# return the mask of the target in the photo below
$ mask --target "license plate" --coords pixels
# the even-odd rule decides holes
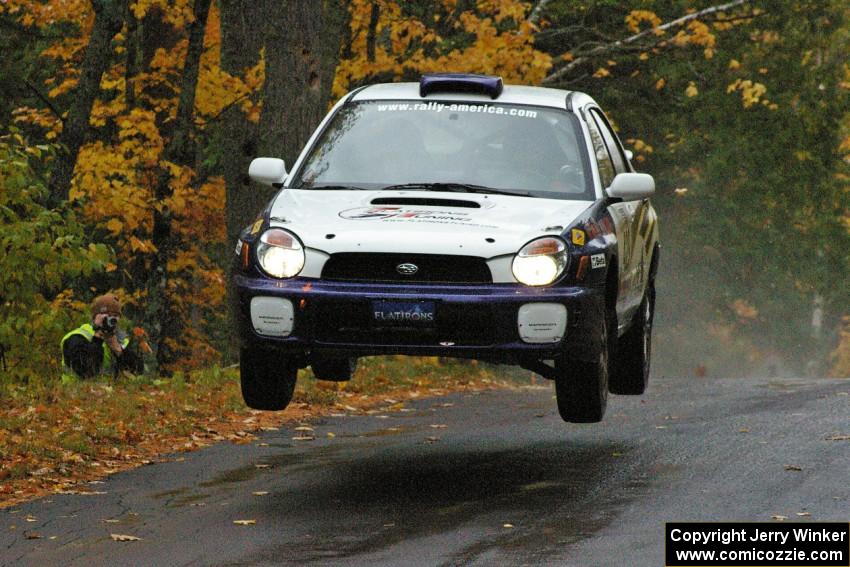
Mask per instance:
[[[435,302],[427,302],[373,301],[373,320],[376,325],[383,326],[405,326],[426,327],[435,325]]]

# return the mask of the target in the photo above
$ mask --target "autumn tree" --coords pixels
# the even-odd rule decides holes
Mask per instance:
[[[174,316],[173,302],[179,298],[174,289],[169,289],[170,272],[168,264],[177,252],[172,226],[176,219],[170,207],[173,202],[172,169],[195,164],[195,150],[192,138],[195,100],[210,0],[193,0],[192,22],[188,26],[188,40],[186,54],[182,68],[178,102],[174,121],[167,126],[169,139],[160,158],[160,166],[152,196],[160,206],[154,206],[153,215],[152,243],[155,250],[150,267],[146,301],[148,320],[152,325],[152,338],[159,347],[157,351],[158,366],[167,368],[175,362],[179,354],[178,341],[182,331],[181,319]]]
[[[51,198],[55,204],[68,199],[72,175],[80,148],[86,140],[86,135],[89,129],[89,119],[94,102],[100,91],[101,78],[110,64],[111,40],[120,30],[123,23],[124,3],[119,0],[92,0],[92,8],[94,19],[82,60],[76,86],[72,92],[72,102],[58,139],[62,151],[57,158],[50,181]]]

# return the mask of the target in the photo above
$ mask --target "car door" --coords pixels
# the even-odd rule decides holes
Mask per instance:
[[[612,200],[607,209],[614,223],[618,244],[619,286],[617,308],[619,326],[623,328],[639,305],[642,297],[645,281],[647,267],[640,227],[649,208],[646,201],[630,201]],[[632,171],[620,144],[610,125],[598,107],[589,106],[585,114],[599,165],[603,188],[607,188],[617,174]]]

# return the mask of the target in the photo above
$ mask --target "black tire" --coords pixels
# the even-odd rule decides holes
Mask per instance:
[[[610,344],[608,338],[608,317],[602,319],[601,344],[597,360],[593,362],[576,361],[567,359],[556,361],[555,368],[558,375],[555,380],[555,386],[558,409],[563,421],[575,423],[594,423],[602,420],[607,405]]]
[[[323,357],[312,361],[311,366],[316,379],[328,381],[341,382],[350,380],[356,368],[357,362],[357,358],[333,358]]]
[[[240,377],[242,396],[247,406],[253,409],[278,411],[285,409],[292,399],[296,382],[298,367],[284,355],[276,354],[272,352],[246,348],[241,348],[240,353]]]
[[[655,291],[654,282],[650,280],[640,306],[628,331],[618,341],[617,355],[609,386],[611,393],[623,395],[640,395],[644,393],[648,385],[650,374],[651,348],[651,340],[655,301]]]

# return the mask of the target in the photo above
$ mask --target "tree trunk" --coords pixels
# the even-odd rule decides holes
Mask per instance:
[[[73,101],[58,141],[65,149],[57,157],[49,185],[51,202],[55,205],[68,199],[72,176],[80,148],[85,142],[88,131],[90,116],[93,104],[98,94],[102,75],[109,67],[112,50],[111,39],[121,30],[124,13],[124,3],[119,0],[92,0],[95,18],[89,41],[84,54],[79,81],[73,95]]]
[[[371,8],[370,19],[367,34],[366,49],[367,61],[371,62],[375,62],[375,54],[377,35],[377,27],[380,17],[380,3],[374,2]]]
[[[290,0],[283,4],[272,0],[221,0],[222,69],[237,76],[257,63],[261,48],[266,47],[266,78],[263,90],[263,111],[259,125],[248,122],[235,104],[223,116],[222,153],[224,157],[222,168],[227,188],[226,200],[227,246],[229,251],[242,229],[249,224],[273,194],[270,190],[251,185],[247,172],[251,159],[261,156],[284,158],[289,168],[326,110],[338,58],[342,33],[348,22],[348,10],[342,0]],[[257,30],[257,22],[266,22],[262,29]]]
[[[279,21],[266,32],[266,81],[264,87],[263,111],[260,123],[260,150],[263,155],[282,157],[290,168],[310,135],[326,112],[335,70],[338,63],[342,33],[348,20],[348,10],[340,0],[290,0],[280,10]]]
[[[139,27],[138,22],[133,11],[128,4],[125,14],[126,22],[126,46],[125,77],[125,104],[128,111],[136,106],[135,80],[139,70]]]
[[[171,228],[172,212],[165,205],[161,209],[155,208],[152,241],[157,250],[152,261],[148,286],[147,320],[153,324],[152,338],[157,346],[157,369],[167,371],[178,355],[174,348],[175,341],[181,333],[182,321],[176,310],[169,286],[168,262],[176,248]],[[161,160],[183,165],[194,165],[194,145],[191,139],[195,99],[205,28],[211,0],[195,0],[193,10],[194,20],[189,30],[189,43],[182,73],[181,86],[176,117],[171,130],[171,136],[163,152]],[[160,204],[167,202],[173,192],[169,185],[171,177],[166,167],[161,167],[154,193],[155,201]]]
[[[222,171],[226,185],[226,218],[227,232],[225,251],[228,261],[239,233],[257,214],[272,195],[272,191],[251,185],[248,175],[248,168],[251,160],[258,156],[259,124],[248,121],[238,105],[233,105],[224,114],[221,121]],[[234,76],[241,76],[246,69],[255,66],[260,58],[260,52],[264,45],[264,27],[258,28],[257,22],[264,22],[268,25],[277,3],[269,0],[221,0],[221,65],[223,70]]]

